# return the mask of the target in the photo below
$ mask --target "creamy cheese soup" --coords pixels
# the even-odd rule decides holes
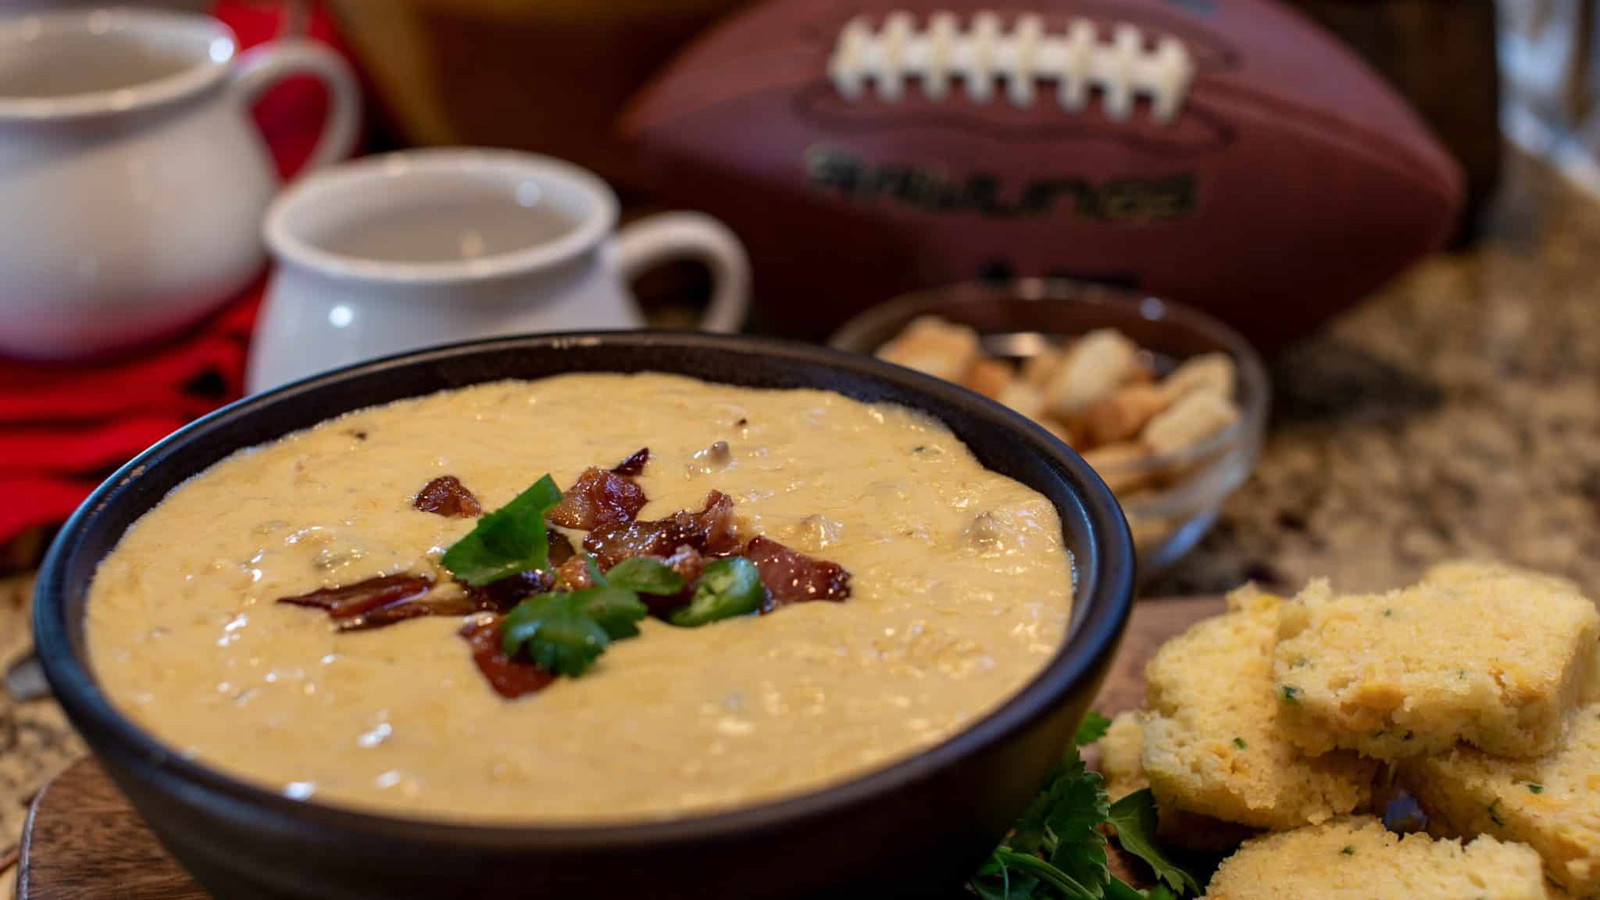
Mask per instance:
[[[154,735],[204,763],[286,794],[414,816],[540,822],[658,819],[793,795],[862,774],[947,738],[1016,693],[1063,642],[1072,590],[1071,564],[1054,508],[1037,492],[984,468],[946,428],[918,413],[814,390],[752,390],[663,375],[577,375],[499,382],[368,408],[230,457],[182,485],[134,525],[99,568],[91,589],[88,635],[95,674],[116,705]],[[613,644],[587,673],[512,701],[495,694],[475,666],[458,616],[414,619],[371,631],[339,632],[321,610],[275,603],[277,598],[393,573],[423,573],[445,582],[439,556],[476,523],[415,510],[411,499],[432,477],[454,475],[492,511],[548,472],[565,489],[588,465],[612,466],[644,445],[652,457],[638,481],[650,498],[641,520],[699,508],[712,488],[732,496],[740,536],[762,534],[850,570],[852,594],[845,602],[810,602],[688,629],[647,618],[638,637]]]

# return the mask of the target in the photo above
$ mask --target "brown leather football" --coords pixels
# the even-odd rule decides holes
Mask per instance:
[[[1405,103],[1353,53],[1298,14],[1268,0],[766,0],[726,20],[692,44],[631,102],[620,126],[660,198],[722,217],[745,239],[756,267],[756,300],[775,325],[817,337],[854,312],[912,288],[982,277],[1067,276],[1122,284],[1204,307],[1268,344],[1299,334],[1360,297],[1447,238],[1462,198],[1459,169]]]

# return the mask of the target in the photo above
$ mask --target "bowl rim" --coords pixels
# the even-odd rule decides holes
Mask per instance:
[[[738,335],[643,330],[546,334],[472,340],[398,354],[322,373],[234,402],[181,428],[128,462],[96,489],[62,527],[41,565],[34,599],[34,636],[41,663],[57,699],[95,751],[176,779],[178,792],[197,799],[202,792],[262,813],[312,822],[330,829],[449,846],[529,849],[594,848],[690,843],[822,817],[889,794],[985,750],[1048,714],[1114,650],[1132,607],[1135,565],[1128,525],[1108,487],[1080,457],[1025,417],[966,389],[908,369],[820,345]],[[578,346],[673,347],[680,349],[758,353],[798,365],[820,365],[913,391],[933,405],[962,407],[1021,433],[1069,485],[1089,528],[1074,560],[1074,620],[1056,654],[1016,693],[957,733],[914,754],[811,791],[756,803],[659,820],[641,819],[553,823],[413,817],[317,799],[298,800],[187,757],[154,737],[115,708],[69,640],[64,569],[70,557],[123,489],[176,448],[224,432],[236,422],[352,378],[502,350],[553,351]],[[441,385],[440,392],[483,381]]]
[[[1171,322],[1220,344],[1237,365],[1239,384],[1249,402],[1240,405],[1240,417],[1224,429],[1193,446],[1177,452],[1155,453],[1138,461],[1105,464],[1105,470],[1112,473],[1158,471],[1169,466],[1207,458],[1265,430],[1271,402],[1271,387],[1264,363],[1254,347],[1235,329],[1200,309],[1134,289],[1067,278],[1022,277],[1001,281],[966,281],[909,292],[862,311],[840,326],[828,339],[829,347],[871,355],[878,347],[866,347],[866,336],[898,319],[908,323],[921,315],[936,315],[938,301],[948,295],[982,292],[1028,302],[1079,305],[1119,310],[1138,320]]]

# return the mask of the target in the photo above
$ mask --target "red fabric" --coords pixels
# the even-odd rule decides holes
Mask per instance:
[[[128,459],[181,425],[242,395],[246,352],[263,289],[260,283],[184,335],[130,357],[102,363],[44,364],[0,358],[0,499],[0,545],[33,528],[61,523],[103,478]],[[281,176],[297,172],[314,147],[327,111],[326,89],[310,78],[295,78],[271,90],[254,112]],[[242,49],[274,39],[283,27],[284,5],[277,2],[218,0],[212,12],[236,31]],[[309,36],[344,52],[327,11],[318,3],[309,24]]]

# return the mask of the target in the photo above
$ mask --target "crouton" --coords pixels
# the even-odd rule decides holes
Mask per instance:
[[[923,316],[914,320],[896,337],[876,351],[879,358],[957,383],[980,356],[980,346],[978,334],[969,327],[950,323],[934,316]]]
[[[1090,408],[1083,417],[1085,429],[1096,445],[1130,441],[1137,437],[1151,418],[1166,408],[1168,402],[1159,387],[1146,384],[1132,384],[1122,388]]]
[[[1061,363],[1051,375],[1044,390],[1049,411],[1060,418],[1076,418],[1127,382],[1135,364],[1138,347],[1115,329],[1099,329],[1086,334],[1070,347]]]
[[[1141,433],[1140,440],[1158,454],[1176,453],[1195,446],[1232,425],[1240,417],[1239,409],[1226,397],[1203,391],[1189,392],[1148,420]]]
[[[992,399],[998,399],[1004,395],[1014,379],[1011,365],[1003,361],[989,358],[980,358],[974,361],[961,380],[962,385]]]
[[[1188,358],[1159,383],[1167,402],[1171,403],[1191,392],[1208,392],[1225,399],[1230,399],[1234,397],[1236,378],[1236,365],[1233,359],[1225,353],[1215,352]]]

